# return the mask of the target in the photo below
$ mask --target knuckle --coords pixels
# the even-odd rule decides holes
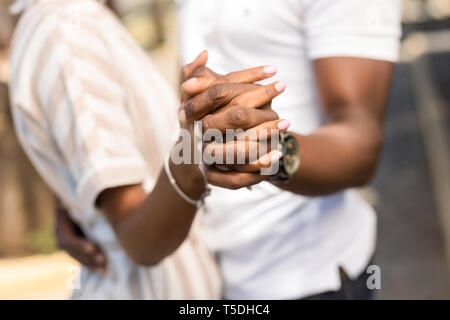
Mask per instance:
[[[269,98],[273,96],[273,90],[271,86],[266,86],[264,87],[265,89],[265,93]]]
[[[229,83],[236,82],[236,73],[232,72],[233,73],[230,73],[222,77],[222,80],[225,82]]]
[[[186,118],[189,120],[195,119],[196,117],[197,110],[196,106],[192,101],[188,101],[185,106],[184,109],[186,114]]]
[[[228,117],[229,123],[233,125],[238,127],[247,125],[249,121],[249,109],[245,107],[238,107],[231,109],[228,114]]]
[[[207,75],[208,68],[204,66],[200,66],[196,68],[193,72],[192,76],[195,77],[201,77]]]
[[[214,102],[218,102],[222,101],[225,95],[225,87],[223,84],[219,83],[218,84],[214,84],[208,91],[209,95],[209,98]]]

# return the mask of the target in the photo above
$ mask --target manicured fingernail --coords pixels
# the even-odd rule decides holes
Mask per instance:
[[[286,82],[282,81],[279,81],[279,82],[275,84],[275,89],[279,92],[281,92],[285,90],[287,86]]]
[[[287,130],[290,126],[291,124],[289,120],[283,120],[278,123],[278,129],[281,130]]]
[[[273,74],[277,73],[277,68],[273,66],[266,66],[263,68],[263,72],[266,74]]]
[[[186,113],[184,109],[181,109],[179,112],[179,119],[182,123],[186,123],[187,119]]]
[[[276,152],[272,155],[271,160],[273,162],[275,162],[282,158],[283,155],[282,152],[278,151]]]

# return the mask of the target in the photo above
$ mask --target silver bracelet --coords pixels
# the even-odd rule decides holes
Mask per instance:
[[[210,196],[211,190],[208,186],[205,191],[198,200],[195,200],[191,198],[185,193],[181,190],[172,174],[169,166],[170,156],[170,151],[164,163],[164,166],[166,174],[172,186],[175,190],[184,200],[190,204],[195,206],[198,208],[202,207],[204,205],[206,197]]]

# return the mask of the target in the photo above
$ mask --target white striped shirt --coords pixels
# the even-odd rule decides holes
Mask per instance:
[[[218,298],[220,286],[214,264],[200,244],[190,237],[176,253],[159,266],[148,268],[135,265],[121,248],[111,227],[95,206],[95,199],[104,189],[143,182],[146,189],[150,192],[161,170],[164,157],[172,144],[178,130],[176,112],[178,103],[172,91],[156,70],[147,55],[135,42],[114,16],[102,5],[92,0],[27,0],[15,9],[26,9],[15,32],[12,45],[10,97],[17,134],[26,152],[41,175],[68,208],[72,216],[81,226],[87,235],[105,249],[108,257],[108,271],[103,277],[84,269],[81,276],[81,288],[74,297],[102,299]]]

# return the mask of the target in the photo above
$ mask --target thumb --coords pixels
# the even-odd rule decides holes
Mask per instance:
[[[183,82],[190,78],[192,75],[195,69],[201,66],[205,66],[208,60],[208,52],[204,49],[194,60],[194,61],[182,67],[182,80]]]

